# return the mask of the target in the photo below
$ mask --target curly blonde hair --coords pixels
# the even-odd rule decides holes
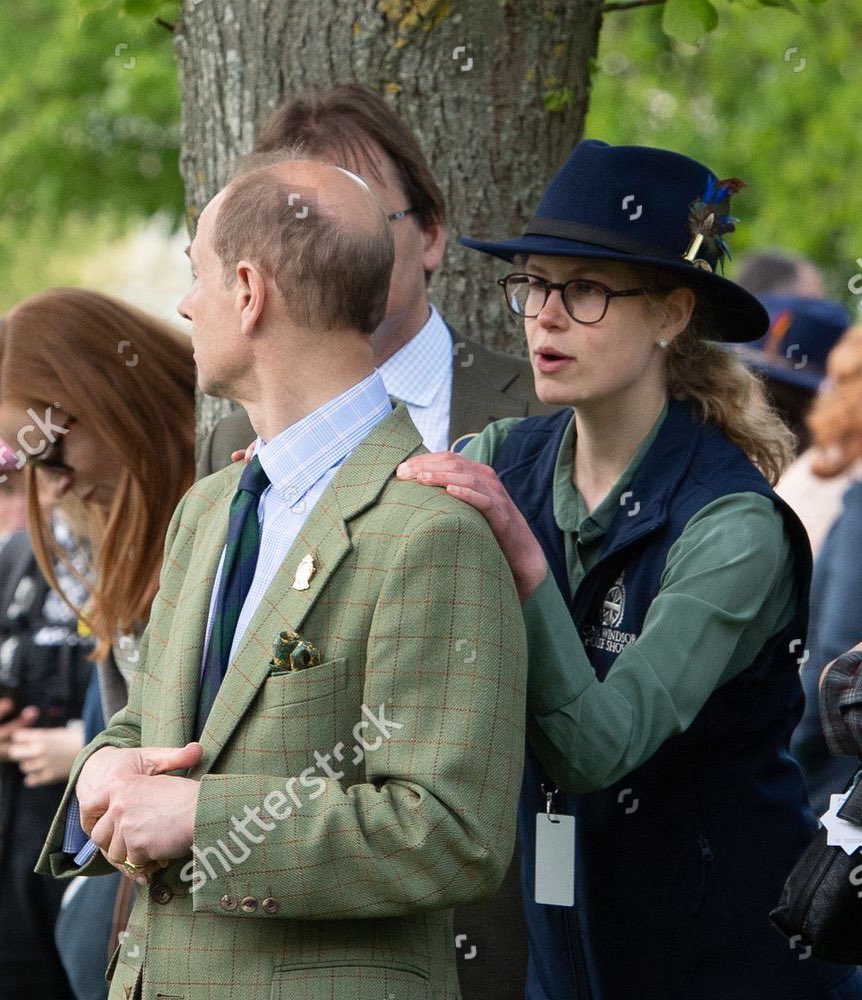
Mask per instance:
[[[718,343],[709,311],[698,300],[687,329],[672,341],[666,351],[666,369],[669,394],[676,399],[691,399],[697,406],[703,421],[716,425],[728,439],[743,450],[771,484],[775,484],[794,457],[796,441],[792,432],[768,400],[762,381],[730,350]],[[658,299],[684,284],[672,273],[649,268],[637,267],[649,295]]]
[[[826,478],[840,474],[862,456],[862,325],[854,325],[847,330],[830,353],[827,360],[828,381],[818,396],[806,421],[817,453],[811,464],[811,469],[816,475]]]

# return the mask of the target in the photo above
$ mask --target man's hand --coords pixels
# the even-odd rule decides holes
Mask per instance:
[[[23,728],[12,733],[8,753],[8,760],[17,761],[20,769],[25,776],[23,785],[30,787],[62,782],[68,778],[74,759],[84,745],[83,724],[79,723],[65,727],[45,728]]]
[[[105,857],[125,875],[134,874],[138,880],[146,880],[146,875],[168,861],[182,856],[191,850],[200,784],[196,780],[166,775],[131,775],[113,783],[108,809],[91,830],[91,837],[100,846]],[[127,861],[146,870],[131,874],[123,865]]]
[[[98,820],[107,812],[114,792],[131,777],[160,775],[174,770],[185,770],[196,765],[201,758],[202,750],[200,743],[189,743],[183,748],[127,748],[104,747],[92,754],[80,771],[76,784],[76,792],[81,809],[81,826],[90,836]]]
[[[76,794],[81,808],[81,827],[100,846],[106,858],[127,876],[133,874],[140,883],[146,883],[146,876],[163,865],[168,858],[180,856],[191,846],[199,783],[193,780],[168,776],[164,772],[190,769],[201,760],[202,746],[193,741],[182,748],[124,748],[104,747],[94,753],[81,768],[76,784]],[[122,865],[127,859],[133,864],[146,866],[140,873],[131,873]],[[177,848],[187,840],[188,844],[175,854],[160,852]],[[172,824],[184,821],[182,829],[172,829]],[[181,783],[185,792],[177,792],[175,783]],[[187,831],[189,808],[192,826]],[[127,833],[132,843],[125,843]]]
[[[15,733],[34,724],[39,716],[39,709],[34,706],[25,707],[21,712],[13,717],[15,705],[11,698],[5,697],[0,699],[0,729],[0,761],[7,761],[11,759],[9,752],[12,739]]]

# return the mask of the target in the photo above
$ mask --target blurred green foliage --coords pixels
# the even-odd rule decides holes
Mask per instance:
[[[74,256],[86,254],[88,241],[121,231],[127,223],[161,210],[181,219],[184,193],[178,171],[179,93],[170,31],[156,23],[153,15],[177,13],[177,4],[145,4],[147,17],[135,16],[116,1],[71,3],[67,0],[13,0],[0,6],[0,265],[5,277],[0,293],[0,309],[41,285],[61,280]]]
[[[705,34],[715,29],[719,22],[718,0],[662,0],[662,28],[666,34],[678,40],[692,44],[697,44]],[[825,3],[828,0],[725,0],[747,10],[755,10],[765,8],[781,8],[792,12],[803,13],[808,5]]]
[[[735,252],[779,245],[808,255],[828,270],[834,291],[848,297],[847,284],[862,268],[862,186],[855,184],[855,170],[862,165],[862,144],[854,112],[862,106],[862,4],[855,0],[667,0],[663,5],[610,12],[605,18],[585,134],[615,142],[661,145],[693,155],[712,166],[720,176],[741,176],[750,184],[733,206],[742,220],[731,242]],[[14,0],[0,6],[0,267],[0,310],[44,285],[70,280],[76,259],[87,255],[91,247],[156,210],[181,220],[184,196],[178,171],[179,93],[170,33],[157,19],[170,26],[179,15],[179,0]],[[545,96],[549,114],[571,97],[565,88]]]
[[[748,9],[747,4],[714,1],[719,14],[718,26],[695,47],[669,38],[662,27],[662,8],[642,8],[610,14],[605,18],[585,135],[613,142],[662,146],[689,154],[711,166],[720,177],[739,176],[750,186],[735,197],[733,208],[741,220],[729,242],[737,260],[747,249],[779,247],[806,254],[827,270],[833,292],[851,301],[846,283],[862,269],[855,261],[862,256],[862,186],[856,182],[856,170],[862,168],[862,136],[856,124],[862,103],[862,5],[856,0],[830,0],[820,7],[799,1],[802,17],[785,10]]]

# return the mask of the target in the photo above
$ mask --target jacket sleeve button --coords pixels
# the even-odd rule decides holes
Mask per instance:
[[[220,905],[222,909],[229,912],[235,910],[238,904],[236,897],[232,895],[223,895],[220,900]]]
[[[279,902],[274,897],[265,897],[262,902],[262,909],[268,914],[275,914],[279,908]]]
[[[257,909],[258,901],[255,897],[247,896],[240,901],[240,908],[247,913],[252,913]]]
[[[173,891],[166,885],[159,884],[153,887],[151,895],[153,900],[158,904],[163,905],[168,903],[173,897]]]

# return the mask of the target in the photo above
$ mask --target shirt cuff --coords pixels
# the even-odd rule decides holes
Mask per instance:
[[[73,860],[77,867],[83,867],[95,854],[98,850],[98,846],[95,842],[88,838],[80,823],[80,807],[77,796],[73,796],[67,810],[65,828],[62,849],[64,853],[74,855]]]
[[[827,671],[820,689],[820,710],[824,735],[830,751],[837,756],[855,756],[862,753],[862,677],[858,668],[862,662],[862,651],[851,650],[836,659]]]

